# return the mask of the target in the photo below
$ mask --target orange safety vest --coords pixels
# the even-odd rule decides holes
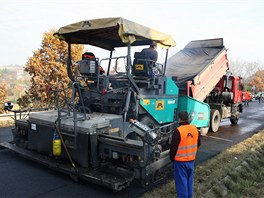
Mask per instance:
[[[178,149],[176,154],[174,158],[175,161],[191,161],[195,160],[197,151],[198,149],[198,139],[199,133],[197,129],[194,125],[183,125],[177,128],[180,134],[181,140],[178,146]]]
[[[245,99],[246,100],[250,100],[251,98],[250,94],[247,90],[244,95]]]

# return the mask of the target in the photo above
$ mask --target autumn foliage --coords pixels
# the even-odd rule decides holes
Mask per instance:
[[[29,58],[27,63],[25,67],[25,71],[27,71],[31,77],[31,84],[30,88],[26,92],[26,94],[18,99],[18,103],[21,108],[36,107],[46,107],[52,105],[54,106],[54,91],[59,83],[61,85],[63,84],[65,88],[69,87],[70,83],[67,73],[67,66],[68,52],[67,43],[58,39],[53,36],[55,30],[53,30],[44,33],[41,46],[40,48],[33,52],[33,56]],[[80,59],[84,49],[83,45],[72,45],[71,52],[72,62],[75,62]],[[69,97],[70,89],[66,89],[66,93]],[[61,92],[61,101],[64,96],[65,93]],[[62,87],[60,85],[60,90]]]
[[[258,71],[253,75],[250,77],[250,81],[249,81],[248,85],[253,86],[255,85],[256,86],[256,90],[259,91],[264,91],[264,70],[260,70]]]
[[[7,97],[7,88],[6,84],[2,83],[0,85],[0,101],[5,101]],[[0,113],[3,113],[4,111],[4,107],[2,104],[0,107]]]

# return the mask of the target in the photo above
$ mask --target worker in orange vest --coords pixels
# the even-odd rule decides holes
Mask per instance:
[[[89,52],[84,52],[86,53],[82,54],[82,59],[92,59],[96,60],[96,61],[98,65],[98,58],[97,60],[94,54],[95,53]],[[102,66],[99,66],[99,74],[102,75],[105,73],[104,68],[103,70]]]
[[[243,105],[247,105],[247,107],[251,98],[250,92],[247,90],[244,94],[245,104]]]
[[[194,162],[196,158],[196,154],[199,146],[200,146],[200,141],[198,129],[193,125],[189,124],[189,117],[187,111],[179,112],[179,122],[180,126],[176,129],[172,137],[171,145],[170,150],[170,158],[174,165],[174,174],[175,186],[178,198],[191,198],[193,193],[194,166]]]

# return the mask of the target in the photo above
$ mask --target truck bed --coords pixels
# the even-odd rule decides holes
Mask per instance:
[[[202,102],[214,88],[217,83],[220,79],[225,74],[228,69],[228,62],[225,48],[223,44],[223,40],[221,37],[220,39],[200,40],[192,41],[188,44],[180,51],[168,59],[167,66],[167,70],[166,75],[176,77],[176,83],[180,90],[180,94],[190,96]]]

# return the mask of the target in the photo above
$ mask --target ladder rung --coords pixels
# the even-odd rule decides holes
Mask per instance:
[[[61,134],[67,136],[72,137],[76,137],[76,135],[72,133],[73,134],[69,133],[61,132]]]

